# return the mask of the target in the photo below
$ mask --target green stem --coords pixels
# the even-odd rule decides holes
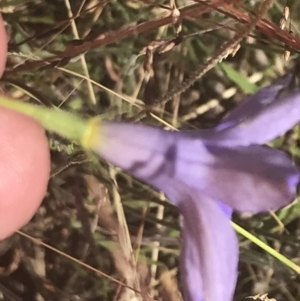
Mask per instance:
[[[4,96],[0,94],[0,106],[2,106],[24,114],[31,117],[36,120],[47,130],[55,132],[68,139],[72,140],[76,140],[82,142],[89,134],[89,125],[87,121],[73,114],[66,112],[60,110],[56,108],[50,108],[39,106],[32,104],[14,100]]]
[[[232,222],[232,224],[234,228],[237,232],[251,241],[257,245],[276,258],[284,264],[295,271],[296,273],[300,274],[300,267],[284,256],[266,244],[258,238],[253,235],[238,225]]]

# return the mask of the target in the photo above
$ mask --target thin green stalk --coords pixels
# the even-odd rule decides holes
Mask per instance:
[[[240,234],[254,243],[270,254],[297,273],[300,274],[300,266],[294,263],[283,255],[278,252],[266,244],[258,238],[253,235],[249,232],[238,225],[232,222],[232,224],[235,230]]]
[[[55,132],[68,139],[72,140],[76,140],[82,143],[89,135],[90,128],[88,121],[81,118],[71,113],[66,112],[56,108],[50,108],[39,106],[32,104],[14,100],[4,96],[0,94],[0,106],[8,108],[24,114],[31,117],[36,120],[47,130]]]

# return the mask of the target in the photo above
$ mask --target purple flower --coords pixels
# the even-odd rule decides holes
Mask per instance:
[[[102,139],[96,139],[92,147],[95,152],[115,165],[166,194],[172,203],[178,207],[183,217],[181,263],[181,271],[184,297],[186,301],[232,301],[237,277],[238,251],[238,241],[230,223],[232,210],[245,211],[255,213],[279,208],[290,203],[294,199],[299,178],[299,170],[284,152],[261,145],[282,134],[300,121],[300,92],[283,96],[279,91],[292,80],[289,75],[276,84],[265,88],[254,95],[248,97],[214,129],[176,132],[167,131],[146,125],[111,122],[103,123],[97,129]]]

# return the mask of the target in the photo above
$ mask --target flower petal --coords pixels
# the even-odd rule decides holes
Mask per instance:
[[[292,93],[288,95],[280,95],[279,92],[291,82],[291,75],[287,75],[277,83],[262,89],[254,95],[249,96],[228,115],[217,127],[213,129],[194,131],[188,131],[187,134],[191,137],[205,139],[209,141],[214,141],[223,146],[245,146],[253,144],[264,144],[273,139],[283,134],[297,124],[300,120],[300,92]]]
[[[292,80],[292,74],[288,74],[275,83],[259,90],[257,93],[250,95],[243,99],[241,103],[226,116],[222,121],[215,129],[219,131],[234,126],[254,117],[261,112],[261,110],[273,102],[275,102],[281,90],[285,88],[290,84]]]
[[[219,132],[216,132],[216,135],[211,136],[210,139],[218,139],[218,143],[228,146],[246,146],[252,144],[264,144],[281,135],[282,135],[297,124],[300,120],[300,93],[298,92],[290,95],[281,97],[267,106],[262,108],[256,115],[250,116],[241,123],[237,125]]]
[[[229,219],[216,202],[202,195],[198,192],[184,184],[177,184],[177,190],[167,196],[178,205],[183,217],[183,225],[182,234],[183,244],[180,258],[181,276],[185,301],[208,301],[213,300],[232,301],[237,278],[238,250],[238,241]]]
[[[214,145],[205,146],[200,140],[188,141],[181,139],[178,144],[177,155],[176,178],[181,179],[194,188],[200,190],[208,196],[215,200],[220,200],[235,210],[253,212],[257,212],[276,209],[288,204],[294,199],[296,192],[296,188],[299,181],[299,170],[289,158],[281,151],[264,146],[256,146],[228,148]]]

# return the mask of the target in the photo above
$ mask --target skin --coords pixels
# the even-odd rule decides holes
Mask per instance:
[[[50,157],[47,138],[43,129],[37,122],[19,113],[0,107],[0,240],[1,240],[11,235],[20,228],[29,222],[39,207],[46,193],[48,181],[50,173]],[[0,14],[0,76],[2,76],[5,67],[7,52],[7,38],[2,18]]]

